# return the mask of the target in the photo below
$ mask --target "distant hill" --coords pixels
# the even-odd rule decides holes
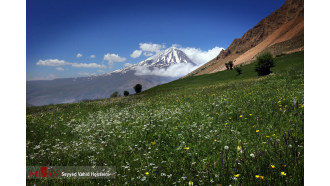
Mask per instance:
[[[225,70],[225,62],[233,61],[235,66],[236,65],[244,63],[248,63],[255,59],[257,55],[267,50],[275,55],[285,54],[304,50],[304,0],[287,0],[280,8],[261,21],[255,26],[244,34],[241,38],[234,40],[226,50],[222,50],[218,56],[209,62],[190,73],[186,76],[193,76]]]
[[[178,78],[171,73],[168,73],[167,70],[172,69],[176,70],[179,68],[184,68],[188,66],[192,67],[197,66],[186,55],[185,53],[175,47],[171,47],[164,51],[141,62],[110,73],[99,75],[95,75],[87,77],[69,78],[56,79],[52,80],[27,81],[27,101],[29,104],[37,106],[51,104],[70,103],[88,99],[95,99],[108,98],[114,91],[118,91],[121,95],[124,90],[128,90],[131,94],[134,93],[133,87],[137,84],[142,84],[144,90],[160,84],[169,82]]]
[[[29,104],[31,103],[26,103],[26,107],[32,107],[36,105]]]

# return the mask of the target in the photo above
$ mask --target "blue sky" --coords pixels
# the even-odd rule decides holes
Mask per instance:
[[[94,73],[99,74],[121,68],[127,63],[133,64],[148,58],[143,54],[156,53],[155,48],[160,47],[160,51],[177,43],[181,48],[190,48],[207,55],[215,55],[215,50],[228,47],[234,38],[239,38],[261,20],[284,4],[284,0],[233,0],[229,1],[215,0],[164,1],[148,0],[131,1],[125,0],[82,0],[76,1],[70,0],[27,0],[27,80],[48,79],[66,77],[76,77]],[[130,56],[137,49],[137,55]],[[113,64],[113,68],[109,68],[109,64]],[[91,58],[92,54],[96,58]]]

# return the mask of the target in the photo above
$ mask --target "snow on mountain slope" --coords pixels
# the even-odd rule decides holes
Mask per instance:
[[[125,73],[128,71],[136,70],[142,67],[146,67],[151,70],[155,68],[160,69],[166,69],[171,66],[177,64],[191,64],[188,66],[196,66],[196,64],[182,51],[174,47],[170,47],[163,52],[150,57],[145,60],[138,63],[125,68],[116,70],[110,73]],[[184,65],[180,65],[180,67],[184,67]]]

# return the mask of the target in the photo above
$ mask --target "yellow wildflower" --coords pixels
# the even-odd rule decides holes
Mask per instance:
[[[214,139],[214,143],[215,142],[218,140]]]
[[[270,164],[271,168],[275,168],[275,165],[271,165]]]
[[[154,141],[150,143],[153,145],[155,145],[157,143]]]
[[[240,115],[240,119],[241,118],[244,116]]]
[[[189,181],[189,186],[192,186],[193,184],[193,182],[191,181]]]
[[[286,165],[283,165],[283,167],[286,167]]]
[[[261,179],[264,179],[264,176],[260,176]]]
[[[234,175],[234,177],[238,178],[240,175],[241,174],[238,174]]]
[[[188,147],[184,147],[185,150],[189,150],[191,148]]]
[[[286,176],[286,173],[285,172],[281,172],[281,174],[282,176]]]
[[[266,136],[266,138],[269,138],[269,136]]]
[[[145,175],[149,175],[149,172],[145,172]]]
[[[259,131],[260,130],[256,130],[257,134]]]
[[[254,176],[258,179],[260,176],[258,175]]]
[[[242,153],[242,147],[241,146],[237,146],[237,150],[241,152],[239,153]]]

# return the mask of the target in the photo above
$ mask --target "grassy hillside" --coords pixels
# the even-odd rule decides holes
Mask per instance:
[[[229,71],[221,71],[216,73],[210,74],[206,74],[198,76],[192,76],[187,78],[181,79],[165,84],[157,86],[146,91],[148,93],[153,92],[157,92],[165,90],[173,91],[175,89],[179,89],[193,87],[198,87],[217,84],[232,81],[248,79],[253,78],[257,78],[257,73],[254,71],[255,63],[246,65],[242,67],[243,74],[239,75],[238,76],[235,70]],[[285,55],[275,58],[275,68],[272,68],[272,71],[276,74],[295,73],[302,72],[304,67],[303,60],[303,52],[299,52],[289,55]]]
[[[243,75],[237,76],[235,71],[228,71],[178,80],[167,84],[155,87],[140,94],[123,98],[89,101],[71,104],[54,105],[27,108],[27,165],[95,166],[115,166],[117,173],[116,178],[108,180],[75,180],[80,184],[91,184],[95,183],[121,185],[187,185],[193,182],[194,185],[240,185],[303,185],[304,161],[304,99],[303,52],[277,57],[272,76],[258,77],[254,71],[254,64],[243,66]],[[73,182],[72,180],[52,180],[53,183],[64,184]],[[27,184],[39,183],[46,184],[44,180],[28,180]]]

